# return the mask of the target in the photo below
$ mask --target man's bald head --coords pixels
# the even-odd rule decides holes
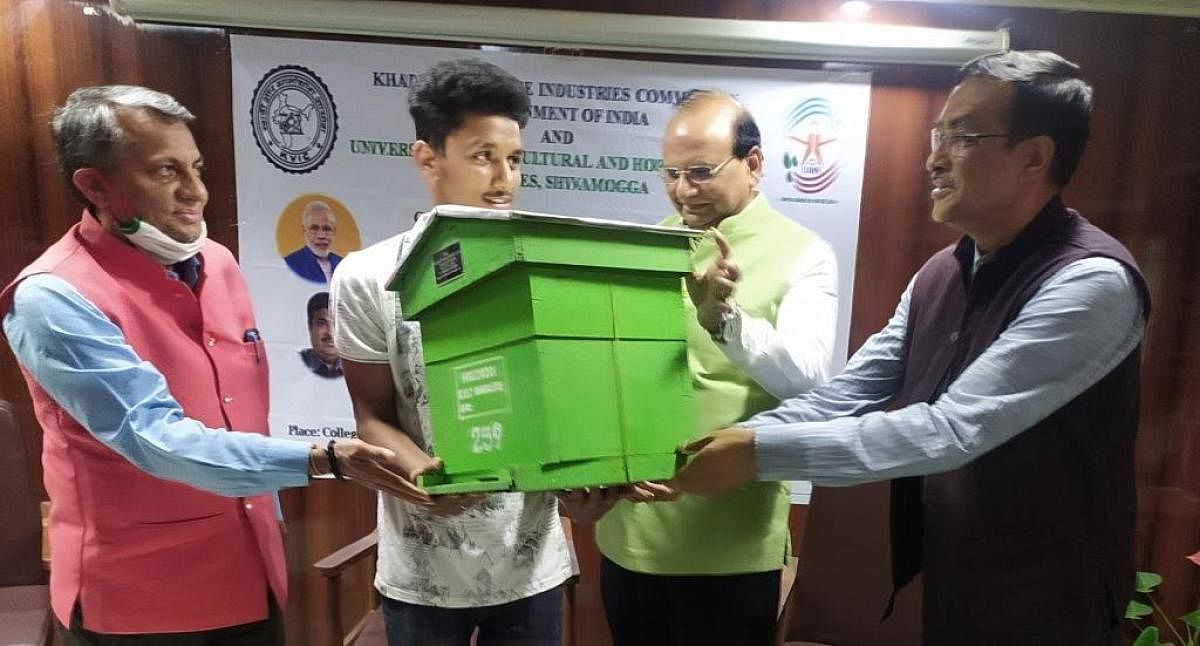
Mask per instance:
[[[684,176],[667,184],[667,193],[687,226],[699,229],[715,226],[722,220],[743,210],[756,195],[762,169],[761,136],[752,116],[738,101],[726,93],[708,90],[692,91],[668,122],[663,141],[663,163],[667,168],[681,169],[704,167],[715,171],[714,177],[706,181],[697,181],[694,176]]]
[[[696,118],[708,122],[711,132],[709,136],[720,137],[719,129],[728,126],[726,131],[730,145],[730,151],[736,158],[743,159],[756,146],[761,146],[761,134],[753,117],[745,107],[732,96],[727,93],[715,90],[692,90],[678,106],[668,125],[668,132],[675,121],[690,118]]]

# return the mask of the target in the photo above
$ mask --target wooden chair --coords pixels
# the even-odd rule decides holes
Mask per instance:
[[[337,550],[314,563],[314,567],[326,580],[330,631],[320,643],[329,646],[386,646],[386,637],[379,596],[373,585],[373,576],[369,577],[369,611],[347,631],[341,616],[342,585],[341,576],[350,567],[367,559],[371,560],[373,573],[374,560],[377,556],[378,532],[373,532]],[[566,535],[571,561],[572,575],[564,585],[565,597],[564,620],[564,646],[570,646],[572,632],[570,628],[575,608],[575,585],[578,581],[580,571],[574,544],[571,523],[564,516],[561,520]]]
[[[22,644],[37,645],[50,643],[52,626],[47,579],[41,556],[43,547],[39,487],[31,480],[26,461],[25,443],[9,402],[0,400],[0,440],[5,448],[0,453],[0,532],[0,644]]]

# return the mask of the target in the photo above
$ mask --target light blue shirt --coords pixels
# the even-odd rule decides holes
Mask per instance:
[[[16,289],[12,306],[3,321],[4,331],[18,360],[34,379],[63,409],[95,438],[149,474],[220,495],[243,496],[273,492],[282,488],[306,485],[310,444],[251,433],[208,428],[186,415],[168,390],[164,376],[151,364],[140,359],[125,339],[122,331],[66,281],[47,273],[27,277]]]
[[[1106,258],[1088,258],[1070,263],[1047,280],[994,342],[972,362],[934,403],[917,403],[892,411],[883,411],[898,390],[904,373],[903,346],[913,283],[909,283],[891,320],[856,352],[842,373],[818,388],[783,402],[778,408],[759,414],[740,426],[754,429],[759,480],[810,480],[816,485],[839,486],[954,470],[1006,442],[1068,403],[1116,367],[1140,343],[1144,329],[1141,300],[1132,277],[1120,262]]]

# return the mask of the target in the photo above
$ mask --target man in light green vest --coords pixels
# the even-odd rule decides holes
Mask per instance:
[[[760,133],[751,115],[733,97],[714,91],[695,91],[680,106],[668,125],[663,142],[663,181],[677,212],[662,223],[713,231],[694,251],[693,267],[700,272],[688,284],[686,306],[693,315],[687,341],[697,409],[696,438],[776,405],[780,399],[809,390],[827,377],[835,335],[837,306],[835,257],[828,243],[773,209],[758,189],[764,169]],[[780,572],[790,551],[786,483],[754,483],[710,499],[685,495],[673,501],[644,504],[598,492],[563,497],[564,507],[576,522],[597,521],[597,541],[602,555],[602,593],[616,646],[674,644],[767,645],[773,638],[780,588]],[[665,487],[648,483],[635,487],[648,497],[660,496]]]

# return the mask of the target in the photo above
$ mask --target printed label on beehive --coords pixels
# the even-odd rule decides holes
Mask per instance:
[[[483,416],[509,412],[510,406],[509,381],[503,356],[495,356],[453,368],[457,403],[456,409],[459,421]]]
[[[435,284],[439,286],[462,275],[464,271],[463,261],[460,244],[456,242],[440,250],[436,251],[433,255],[433,266],[435,277]]]

